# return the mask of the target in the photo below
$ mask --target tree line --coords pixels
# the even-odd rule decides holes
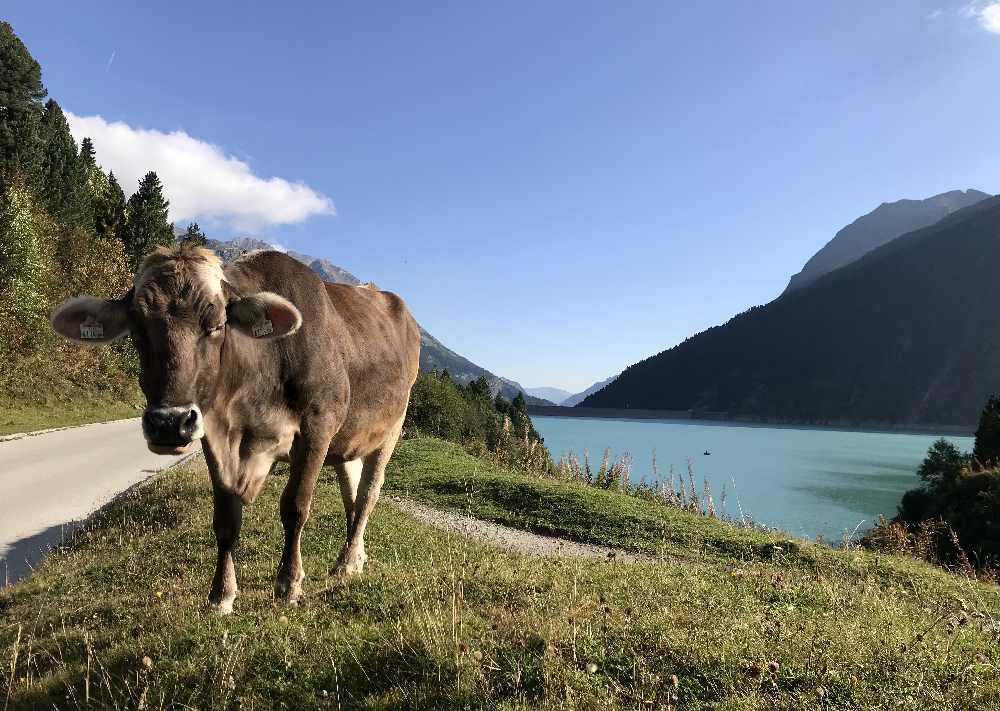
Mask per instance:
[[[63,109],[48,93],[42,81],[41,67],[8,23],[0,21],[0,356],[5,364],[0,384],[6,388],[4,399],[38,397],[39,378],[46,373],[83,385],[84,381],[98,382],[97,375],[109,376],[125,388],[135,367],[127,344],[105,352],[69,350],[54,339],[47,324],[50,310],[68,296],[84,293],[117,298],[125,293],[143,256],[157,246],[175,243],[174,227],[168,216],[169,204],[160,178],[151,169],[128,193],[112,172],[104,172],[98,161],[98,148],[89,137],[76,144]],[[193,223],[181,238],[205,243],[205,234]]]
[[[527,402],[522,392],[509,401],[500,392],[493,396],[488,380],[482,376],[463,385],[452,378],[448,370],[420,373],[412,389],[404,427],[407,437],[419,433],[435,436],[461,444],[467,451],[478,456],[486,456],[502,466],[537,474],[550,474],[554,467],[542,438],[535,428],[526,410]]]
[[[863,541],[878,549],[910,553],[929,560],[1000,582],[1000,396],[993,394],[983,408],[975,434],[973,452],[964,452],[943,437],[933,443],[917,471],[921,483],[904,494],[896,517],[891,521],[882,521]]]

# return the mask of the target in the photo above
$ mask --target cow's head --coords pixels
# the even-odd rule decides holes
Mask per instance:
[[[157,249],[145,259],[128,294],[114,301],[85,296],[68,299],[52,315],[53,330],[72,341],[100,346],[130,335],[140,358],[140,384],[148,403],[141,422],[149,448],[160,455],[186,452],[194,441],[204,436],[202,409],[210,407],[220,383],[223,347],[232,332],[257,341],[278,339],[293,333],[301,326],[301,314],[290,301],[269,291],[240,296],[226,280],[219,259],[208,250],[186,246]]]

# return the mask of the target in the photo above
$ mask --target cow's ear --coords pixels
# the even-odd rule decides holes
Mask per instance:
[[[115,341],[128,334],[128,311],[124,300],[108,300],[87,296],[79,296],[67,300],[52,313],[51,322],[54,331],[67,339],[86,344],[101,345]]]
[[[261,292],[233,300],[227,305],[227,323],[243,334],[259,340],[270,340],[284,337],[295,333],[302,325],[302,316],[296,306],[282,296],[269,292]]]

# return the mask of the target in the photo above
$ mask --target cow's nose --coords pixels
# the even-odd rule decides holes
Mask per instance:
[[[149,443],[154,445],[177,446],[188,445],[192,440],[202,436],[202,419],[200,411],[196,406],[184,406],[182,407],[162,407],[148,408],[143,415],[142,420],[143,431]]]
[[[200,410],[196,407],[188,408],[187,414],[182,419],[180,425],[179,432],[182,438],[189,440],[199,437],[202,429],[201,416]]]

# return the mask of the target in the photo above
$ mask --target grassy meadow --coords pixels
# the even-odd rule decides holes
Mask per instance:
[[[0,436],[17,433],[141,416],[145,401],[133,377],[119,368],[117,362],[125,346],[117,346],[113,349],[85,349],[67,344],[54,344],[50,350],[16,362],[8,361],[0,376]]]
[[[321,479],[303,541],[307,599],[293,609],[275,603],[270,589],[282,544],[276,504],[284,478],[278,473],[246,516],[238,564],[241,589],[232,618],[213,617],[203,606],[214,564],[210,487],[202,464],[164,473],[110,506],[74,542],[50,556],[30,578],[0,592],[0,704],[3,708],[222,709],[474,709],[1000,709],[1000,589],[915,560],[856,550],[841,551],[712,519],[613,491],[505,471],[438,439],[418,438],[402,442],[390,466],[387,489],[368,529],[369,566],[362,578],[330,585],[325,577],[343,542],[343,514],[332,471]],[[538,557],[497,549],[417,523],[394,506],[390,497],[399,495],[532,531],[653,554],[662,560],[646,563]]]

